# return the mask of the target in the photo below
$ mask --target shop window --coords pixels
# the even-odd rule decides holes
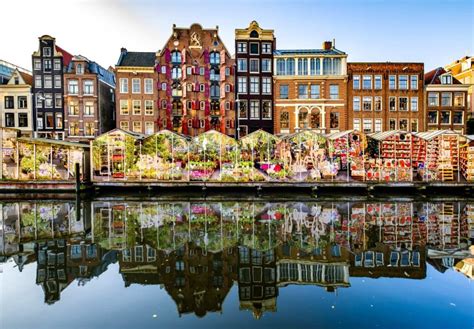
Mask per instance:
[[[333,129],[338,129],[339,127],[339,112],[331,112],[330,115],[330,128]]]
[[[282,111],[280,114],[280,128],[283,129],[289,129],[289,112],[287,111]]]

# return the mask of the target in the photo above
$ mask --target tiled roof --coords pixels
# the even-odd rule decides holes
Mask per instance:
[[[18,71],[23,80],[24,80],[25,84],[30,85],[28,86],[33,86],[33,79],[32,75],[29,74],[21,71]]]
[[[320,49],[285,49],[287,50],[278,49],[274,51],[274,55],[345,55],[345,53],[335,48],[333,48],[328,50]]]
[[[56,51],[61,52],[63,56],[63,65],[65,66],[69,65],[69,64],[73,57],[73,55],[68,52],[60,47],[56,45],[56,47],[55,45]]]
[[[127,52],[122,52],[118,62],[116,66],[120,66],[141,67],[153,67],[155,64],[155,60],[156,56],[155,52],[131,52],[125,51]]]
[[[434,84],[441,84],[440,76],[448,72],[444,69],[445,68],[439,67],[429,72],[428,72],[424,75],[425,85]],[[452,84],[462,84],[461,82],[454,77],[452,77]]]

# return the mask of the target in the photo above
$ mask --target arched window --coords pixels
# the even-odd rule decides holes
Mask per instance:
[[[213,69],[211,69],[210,72],[210,80],[213,81],[219,81],[219,72],[217,70]]]
[[[175,116],[181,116],[183,114],[182,109],[183,111],[183,106],[181,101],[179,100],[174,100],[172,103],[172,115]]]
[[[289,112],[287,111],[282,111],[280,114],[280,128],[283,129],[289,129]]]
[[[211,52],[210,55],[210,64],[213,65],[219,65],[220,63],[220,54],[217,52]]]
[[[251,30],[250,37],[253,38],[257,38],[259,37],[259,33],[257,31],[253,30],[252,32]]]
[[[171,54],[171,62],[174,64],[181,64],[181,53],[178,51],[173,51]]]
[[[308,110],[306,109],[301,109],[299,113],[298,112],[298,116],[299,128],[302,129],[307,129],[308,127]]]
[[[161,99],[161,107],[162,109],[166,109],[167,107],[167,100],[163,99],[162,101]]]
[[[182,75],[182,69],[179,67],[173,67],[172,70],[172,79],[181,79]]]
[[[285,60],[283,59],[277,59],[277,70],[276,74],[279,75],[284,75],[286,74],[285,65]]]
[[[295,75],[295,60],[293,58],[289,58],[288,60],[287,58],[286,73],[288,75]]]
[[[320,128],[320,114],[319,110],[314,110],[311,112],[310,119],[310,126],[313,130],[314,129]]]

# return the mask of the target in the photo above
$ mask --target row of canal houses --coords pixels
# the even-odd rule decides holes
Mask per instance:
[[[336,47],[335,41],[325,41],[320,49],[278,49],[274,30],[261,28],[255,20],[247,28],[236,29],[233,48],[227,48],[220,37],[218,28],[204,28],[197,23],[185,28],[173,25],[171,34],[160,50],[145,52],[130,51],[122,47],[115,67],[105,68],[83,55],[73,55],[58,45],[54,37],[44,35],[40,37],[38,47],[32,56],[32,71],[4,62],[0,62],[0,126],[20,129],[25,136],[81,142],[86,142],[114,128],[119,128],[143,135],[151,135],[164,129],[190,136],[196,136],[209,130],[215,130],[237,139],[259,129],[278,135],[291,134],[302,130],[329,133],[354,129],[366,133],[374,133],[392,130],[415,132],[447,129],[466,134],[469,120],[473,112],[472,85],[474,74],[472,57],[464,57],[446,66],[425,72],[424,63],[378,62],[348,62],[348,54]]]

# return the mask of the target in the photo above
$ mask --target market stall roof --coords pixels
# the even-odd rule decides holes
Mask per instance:
[[[179,139],[183,139],[187,141],[191,140],[190,139],[190,137],[173,131],[166,129],[164,129],[159,131],[154,134],[146,136],[144,139],[147,139],[156,136],[156,135],[169,134],[173,135],[179,138]]]
[[[323,134],[319,133],[313,130],[308,129],[306,130],[301,130],[297,132],[291,134],[285,135],[287,136],[282,137],[282,140],[294,140],[297,136],[304,135],[309,135],[326,140],[328,138]]]
[[[192,142],[194,143],[198,143],[202,142],[202,139],[208,137],[206,138],[210,141],[217,141],[219,137],[220,138],[223,138],[223,142],[226,143],[234,145],[238,143],[237,142],[234,138],[230,137],[227,135],[215,130],[209,130],[193,138]]]
[[[95,138],[97,139],[101,137],[109,135],[113,133],[118,132],[123,133],[133,138],[138,139],[142,139],[146,136],[145,135],[133,132],[127,130],[123,130],[119,128],[115,128]]]
[[[380,132],[369,134],[368,136],[373,139],[380,141],[382,141],[397,134],[407,134],[408,132],[401,130],[390,130],[388,131]]]
[[[254,139],[260,139],[263,137],[277,141],[279,141],[282,139],[262,129],[258,129],[258,130],[246,135],[240,139],[241,142],[245,144]]]
[[[433,130],[435,131],[430,131],[415,133],[414,135],[425,140],[431,140],[441,135],[449,134],[450,135],[459,135],[458,133],[452,130]]]
[[[464,135],[464,137],[465,137],[471,141],[474,141],[474,135]]]
[[[62,146],[69,147],[80,148],[84,149],[88,149],[91,147],[87,144],[80,143],[74,142],[69,142],[61,140],[50,139],[40,138],[34,138],[20,137],[19,136],[18,141],[27,143],[36,144],[45,144]]]
[[[326,137],[330,140],[334,140],[345,136],[351,133],[354,133],[363,134],[362,132],[355,130],[347,130],[343,131],[337,132],[327,134]]]

